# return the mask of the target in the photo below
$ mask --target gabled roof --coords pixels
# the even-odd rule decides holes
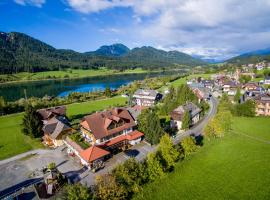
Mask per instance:
[[[46,108],[37,110],[37,111],[41,116],[43,120],[47,120],[49,118],[53,116],[62,116],[66,115],[66,107],[64,106],[58,106],[56,107]]]
[[[134,94],[133,96],[136,97],[142,96],[143,97],[149,97],[156,98],[156,97],[158,94],[158,92],[154,90],[146,89],[138,89]]]
[[[80,152],[80,154],[81,158],[82,158],[87,162],[92,162],[98,159],[110,154],[111,153],[107,151],[96,146],[92,146],[88,148],[87,149]]]
[[[183,117],[185,112],[189,112],[191,116],[192,117],[193,117],[197,114],[201,112],[201,110],[198,106],[191,102],[189,102],[185,104],[178,107],[172,111],[171,115],[172,119],[176,120],[180,120],[181,121]]]
[[[126,140],[131,141],[139,138],[143,136],[144,136],[144,134],[137,130],[133,131],[132,132],[127,134],[128,135],[122,135],[112,139],[109,141],[103,144],[102,146],[107,147],[109,147],[116,144],[120,142],[122,142]]]
[[[95,138],[98,139],[105,137],[132,127],[136,125],[134,120],[133,118],[127,109],[123,108],[115,108],[106,111],[100,112],[95,113],[91,115],[85,116],[80,124],[84,128],[92,132]],[[123,124],[111,129],[109,129],[110,124],[113,123],[118,124],[120,121],[124,123]]]
[[[55,139],[64,131],[71,129],[71,127],[67,124],[66,124],[64,119],[61,118],[63,117],[54,117],[50,119],[49,119],[45,125],[43,126],[42,130],[43,130],[45,134],[49,134],[50,137],[54,139]]]

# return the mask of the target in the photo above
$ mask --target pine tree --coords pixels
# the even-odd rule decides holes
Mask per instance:
[[[139,130],[143,132],[145,135],[145,139],[152,144],[157,144],[164,133],[164,132],[160,124],[160,122],[159,118],[153,109],[146,109],[142,111],[138,118],[138,126]]]
[[[236,95],[235,93],[234,99],[235,103],[240,103],[241,97],[241,92],[239,86],[237,89]]]
[[[182,126],[181,129],[185,130],[189,129],[191,123],[190,120],[190,116],[189,112],[185,112],[183,118],[182,122]]]
[[[111,97],[112,93],[111,94],[111,90],[109,86],[108,85],[105,89],[104,93],[106,97]]]
[[[25,111],[24,118],[23,116],[22,131],[23,133],[32,137],[36,138],[41,136],[42,132],[42,123],[41,119],[39,115],[36,111],[31,105],[27,105]]]

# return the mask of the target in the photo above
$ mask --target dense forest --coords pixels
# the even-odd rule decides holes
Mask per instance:
[[[207,64],[199,59],[194,58],[186,54],[175,51],[170,51],[168,52],[150,47],[135,48],[131,50],[122,44],[118,44],[107,46],[103,46],[97,50],[92,52],[81,53],[71,50],[57,49],[47,44],[22,33],[14,32],[8,33],[0,32],[0,74],[8,74],[20,72],[34,72],[54,70],[61,70],[66,68],[81,69],[95,69],[101,67],[106,67],[119,70],[123,69],[139,67],[150,69],[153,68],[159,68],[174,67],[182,65],[193,66]]]

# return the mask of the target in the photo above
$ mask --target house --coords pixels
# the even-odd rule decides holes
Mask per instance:
[[[211,90],[214,88],[214,84],[215,85],[213,80],[202,80],[202,82],[201,82],[205,88],[207,88]]]
[[[204,94],[200,89],[196,88],[192,90],[194,94],[195,94],[198,99],[198,101],[199,103],[204,100]]]
[[[95,145],[90,146],[92,145],[89,144],[86,148],[84,147],[69,136],[68,135],[64,141],[64,142],[68,148],[67,151],[68,155],[71,156],[75,156],[79,158],[81,165],[85,166],[90,169],[94,171],[96,170],[104,167],[104,162],[109,158],[111,153]]]
[[[189,102],[185,104],[178,107],[172,111],[171,116],[171,126],[172,128],[176,128],[179,130],[181,130],[182,126],[182,122],[184,115],[185,112],[187,112],[190,114],[190,118],[191,124],[192,125],[196,124],[199,120],[200,119],[200,115],[201,109],[193,103],[191,102]]]
[[[270,94],[264,94],[257,96],[252,99],[254,99],[256,103],[256,107],[255,111],[257,116],[270,116]]]
[[[129,107],[127,109],[135,121],[136,125],[137,123],[137,119],[140,114],[142,111],[143,110],[147,108],[147,107],[136,105],[135,106]]]
[[[85,116],[80,123],[81,127],[81,133],[84,138],[92,145],[99,145],[106,149],[110,151],[118,150],[127,148],[128,145],[133,145],[141,141],[144,134],[138,131],[134,131],[136,124],[134,119],[130,113],[126,108],[115,108],[101,112],[98,112],[91,115]]]
[[[256,90],[260,87],[259,86],[257,83],[253,82],[249,82],[245,84],[241,87],[246,91],[251,91]]]
[[[264,84],[269,85],[270,85],[270,77],[266,77],[264,81]]]
[[[223,91],[224,93],[225,91],[228,95],[232,95],[232,96],[236,94],[237,89],[238,85],[234,82],[232,81],[228,81],[230,82],[225,82],[222,87]]]
[[[55,107],[47,108],[37,110],[37,111],[40,115],[43,121],[43,123],[46,123],[46,121],[56,116],[65,116],[66,114],[66,107],[64,106],[59,106]]]
[[[55,116],[55,117],[48,119],[45,124],[44,124],[42,129],[44,133],[43,140],[46,145],[56,147],[63,145],[63,140],[66,135],[72,132],[73,129],[70,126],[68,121],[64,117],[60,116]]]
[[[140,106],[152,106],[158,101],[162,98],[162,95],[156,91],[155,90],[143,89],[139,89],[134,93],[133,98],[135,98],[135,103]]]

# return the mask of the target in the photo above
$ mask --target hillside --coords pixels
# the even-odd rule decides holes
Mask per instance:
[[[226,62],[231,63],[243,64],[254,63],[259,62],[265,60],[270,61],[270,48],[265,48],[267,49],[263,49],[250,52],[243,54],[240,55],[232,58],[226,61]]]
[[[22,33],[14,32],[8,33],[0,32],[0,74],[9,73],[13,73],[26,71],[31,72],[65,69],[65,68],[84,69],[98,68],[106,66],[106,67],[114,69],[124,69],[137,67],[148,68],[173,67],[180,65],[188,65],[192,66],[205,64],[202,60],[194,58],[186,54],[180,52],[174,51],[167,52],[150,47],[137,48],[130,50],[125,46],[121,44],[117,44],[101,47],[97,50],[93,52],[80,53],[72,50],[57,49],[43,42]]]
[[[86,54],[93,55],[110,56],[114,57],[115,56],[122,56],[127,54],[130,50],[129,48],[122,44],[114,44],[112,45],[106,45],[102,46],[98,49],[96,51],[90,52],[86,52]]]

